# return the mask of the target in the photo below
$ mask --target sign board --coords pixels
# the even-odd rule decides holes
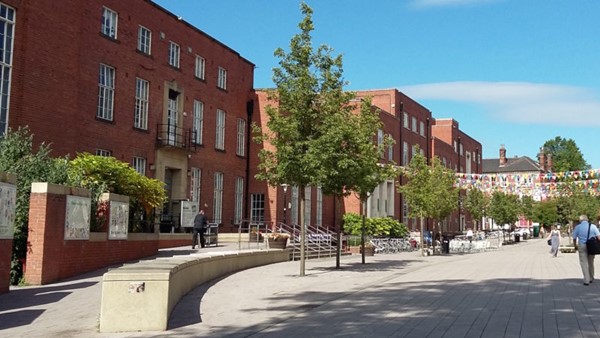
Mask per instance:
[[[196,215],[199,211],[199,202],[187,201],[181,201],[181,211],[180,215],[181,227],[193,227],[193,222]]]
[[[12,239],[14,235],[15,207],[16,209],[16,186],[12,185],[13,184],[0,183],[0,239]]]
[[[128,233],[129,207],[128,203],[119,202],[115,201],[110,201],[110,211],[109,230],[108,239],[126,240]]]
[[[68,195],[66,200],[65,229],[64,240],[89,240],[90,227],[91,199],[83,197]]]

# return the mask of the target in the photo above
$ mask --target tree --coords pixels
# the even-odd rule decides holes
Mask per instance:
[[[489,206],[489,197],[482,192],[481,190],[477,189],[472,189],[467,191],[466,198],[464,204],[465,209],[469,212],[476,223],[476,230],[477,228],[478,222],[480,222],[482,218],[486,216],[486,213]]]
[[[508,224],[512,227],[517,220],[520,213],[520,205],[518,196],[511,194],[505,194],[505,193],[496,191],[492,195],[491,201],[490,203],[489,214],[494,220],[498,225],[503,225]]]
[[[453,186],[456,180],[454,171],[450,170],[442,165],[438,157],[433,160],[431,166],[428,166],[425,157],[417,151],[415,155],[411,160],[408,166],[402,174],[408,178],[407,184],[403,185],[398,188],[409,206],[409,217],[417,217],[421,219],[421,244],[423,248],[423,220],[426,218],[431,218],[435,220],[440,220],[447,217],[456,208],[458,201],[458,190]]]
[[[67,178],[67,158],[50,158],[51,149],[49,145],[42,143],[34,153],[33,137],[28,128],[24,127],[15,131],[9,130],[0,140],[0,172],[6,172],[15,174],[17,178],[17,196],[15,216],[11,271],[11,284],[15,285],[21,282],[23,277],[22,260],[26,258],[27,248],[30,194],[32,182],[46,182],[60,184],[66,183]]]
[[[269,93],[270,104],[266,107],[268,131],[263,131],[254,125],[254,130],[258,134],[255,140],[260,143],[267,141],[271,143],[274,149],[264,149],[260,151],[257,179],[265,180],[271,185],[289,184],[298,187],[300,204],[301,248],[300,276],[304,276],[305,258],[306,226],[304,219],[305,187],[325,182],[321,168],[323,156],[320,152],[322,148],[317,143],[333,124],[326,121],[339,112],[350,97],[342,92],[344,82],[342,78],[342,56],[331,56],[332,50],[326,46],[320,46],[317,50],[313,50],[311,34],[314,28],[312,20],[313,11],[307,4],[301,3],[301,11],[305,18],[299,23],[300,32],[291,39],[289,53],[278,47],[274,54],[280,59],[279,66],[273,70],[273,80],[277,88]]]
[[[558,221],[557,203],[557,199],[549,199],[534,204],[532,220],[539,223],[543,226],[547,226],[552,225]]]
[[[324,114],[323,125],[323,134],[315,143],[316,155],[319,159],[320,164],[317,178],[324,194],[333,195],[336,204],[340,206],[342,197],[356,191],[362,203],[367,201],[368,196],[380,183],[397,175],[391,162],[384,164],[380,163],[382,155],[393,141],[387,136],[382,144],[375,144],[375,138],[382,125],[379,115],[380,111],[372,106],[370,98],[363,99],[358,107],[350,102],[356,96],[352,93],[344,93],[341,86],[337,86],[338,90],[329,92],[329,113]],[[338,253],[335,266],[339,268],[341,250],[341,241],[338,237]],[[337,206],[335,210],[339,212],[342,208]],[[341,234],[340,228],[337,234]]]
[[[99,200],[103,193],[110,192],[128,196],[130,200],[130,213],[137,213],[138,206],[142,208],[144,219],[148,219],[150,213],[152,209],[163,205],[167,198],[164,183],[158,180],[149,178],[140,174],[127,163],[120,161],[113,157],[98,156],[87,153],[82,153],[69,162],[68,175],[70,185],[89,189],[91,193],[92,205],[91,215],[92,225],[92,231],[98,229],[105,220],[98,216]],[[139,221],[139,217],[134,220]]]
[[[378,130],[382,125],[380,120],[378,111],[372,107],[370,99],[366,99],[361,101],[360,113],[356,119],[352,119],[354,128],[353,136],[347,144],[346,154],[354,157],[355,167],[349,170],[350,176],[347,181],[346,189],[355,192],[358,196],[361,202],[362,207],[363,229],[361,236],[362,258],[362,263],[365,264],[365,227],[367,200],[370,195],[381,183],[392,179],[398,175],[393,162],[381,163],[385,149],[390,146],[392,141],[386,137],[382,143],[375,143],[375,139]]]
[[[559,136],[558,136],[553,139],[549,140],[544,143],[543,148],[546,154],[551,154],[552,158],[552,171],[557,172],[576,171],[590,169],[590,165],[585,160],[580,150],[573,139],[565,139]]]

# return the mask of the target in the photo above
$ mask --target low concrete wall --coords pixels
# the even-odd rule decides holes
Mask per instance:
[[[111,270],[104,274],[103,278],[100,320],[100,332],[149,331],[166,330],[170,314],[180,298],[199,285],[221,276],[237,271],[268,264],[289,261],[289,250],[263,250],[261,251],[243,251],[215,252],[142,261]]]

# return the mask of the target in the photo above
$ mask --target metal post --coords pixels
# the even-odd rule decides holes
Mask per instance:
[[[283,223],[287,225],[286,210],[287,212],[287,199],[286,201],[287,195],[287,191],[288,185],[286,184],[282,184],[284,194],[283,203],[284,207],[283,208]]]

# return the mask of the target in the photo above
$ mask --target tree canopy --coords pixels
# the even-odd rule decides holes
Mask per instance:
[[[551,154],[552,160],[552,172],[560,172],[584,170],[592,168],[585,160],[580,150],[575,141],[571,139],[566,139],[558,136],[553,139],[547,140],[542,147],[546,154]]]
[[[418,152],[414,156],[407,167],[402,174],[408,178],[408,183],[398,187],[409,207],[409,217],[428,218],[432,218],[438,220],[445,218],[457,207],[458,199],[458,189],[454,187],[455,180],[455,172],[443,166],[437,157],[433,160],[431,166],[427,165],[427,161],[425,157]]]

